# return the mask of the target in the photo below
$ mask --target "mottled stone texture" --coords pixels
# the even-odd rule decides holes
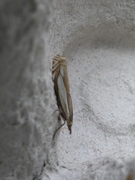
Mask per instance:
[[[135,155],[135,69],[135,0],[56,0],[50,31],[50,35],[48,39],[48,43],[51,49],[50,54],[50,59],[57,53],[58,53],[66,57],[68,64],[70,88],[73,102],[74,116],[72,135],[69,135],[65,125],[61,129],[58,144],[58,154],[59,164],[62,166],[66,166],[69,172],[63,170],[59,171],[64,175],[66,180],[127,180],[126,170],[126,166],[132,169],[127,163],[128,159],[132,160]],[[107,162],[105,157],[110,160]]]
[[[0,3],[0,180],[34,180],[40,177],[42,169],[50,162],[49,153],[52,153],[51,148],[50,141],[53,135],[52,126],[52,120],[50,115],[53,111],[53,107],[50,103],[53,98],[53,86],[51,83],[51,75],[49,67],[49,63],[45,55],[45,33],[47,32],[49,24],[49,12],[52,5],[52,0],[1,0]]]
[[[135,176],[135,162],[134,158],[135,146],[135,59],[135,0],[56,0],[50,18],[49,13],[52,6],[52,0],[1,0],[0,3],[0,180],[132,180]],[[58,112],[53,113],[57,108],[53,89],[53,85],[51,75],[51,60],[57,53],[66,57],[68,64],[70,88],[73,101],[74,115],[73,132],[70,136],[66,126],[63,126],[56,136],[55,141],[52,141],[53,134],[58,126],[57,116]],[[49,29],[49,19],[52,24]],[[57,137],[60,131],[59,142]]]

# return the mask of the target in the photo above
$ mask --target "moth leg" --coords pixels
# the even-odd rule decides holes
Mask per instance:
[[[61,109],[56,109],[52,114],[52,115],[57,111],[59,111],[61,113],[62,112]]]
[[[64,121],[64,123],[60,125],[60,126],[55,132],[53,136],[53,141],[54,139],[56,134],[59,129],[61,129],[61,127],[65,125],[66,121]]]
[[[52,66],[54,66],[51,71],[54,72],[59,66],[60,65],[56,63]]]

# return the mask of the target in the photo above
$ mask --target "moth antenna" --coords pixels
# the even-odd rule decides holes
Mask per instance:
[[[64,121],[64,123],[60,125],[60,126],[55,132],[53,136],[53,141],[54,139],[56,134],[59,129],[61,129],[62,126],[65,125],[66,121]]]

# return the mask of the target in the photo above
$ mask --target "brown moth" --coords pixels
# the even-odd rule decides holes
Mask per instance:
[[[67,121],[67,124],[70,134],[72,133],[72,129],[71,129],[73,121],[73,113],[72,100],[71,98],[69,85],[68,76],[67,63],[65,57],[61,56],[57,54],[53,59],[52,66],[52,77],[54,84],[54,88],[56,96],[57,103],[60,114],[60,115],[64,121],[64,122],[56,131],[54,135],[54,138],[56,133]]]

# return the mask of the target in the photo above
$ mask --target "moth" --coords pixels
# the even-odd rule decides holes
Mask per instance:
[[[71,129],[73,122],[73,112],[72,99],[71,99],[69,83],[68,77],[67,62],[65,58],[66,57],[61,56],[57,54],[53,59],[52,66],[52,77],[54,84],[54,88],[57,102],[59,113],[60,111],[60,115],[64,121],[64,122],[55,132],[53,137],[55,137],[56,132],[67,122],[67,124],[70,134],[72,133],[72,129]]]

